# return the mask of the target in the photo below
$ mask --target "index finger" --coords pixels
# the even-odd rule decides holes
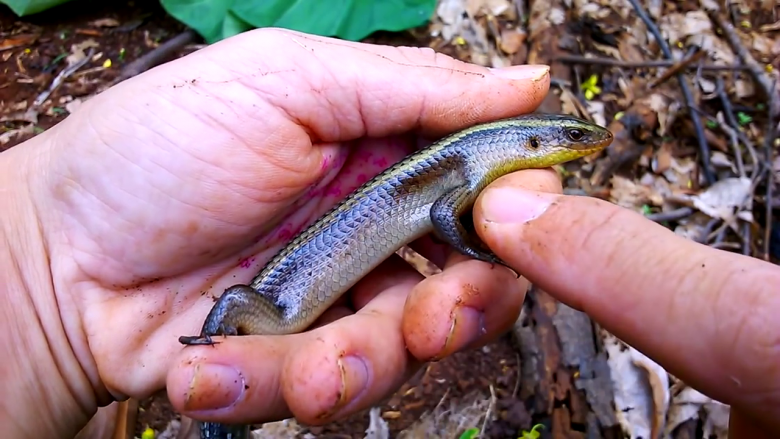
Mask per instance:
[[[780,268],[759,260],[713,249],[681,237],[631,211],[598,199],[528,191],[525,176],[518,173],[506,177],[484,191],[475,208],[475,222],[480,235],[497,255],[519,270],[530,280],[560,300],[585,312],[614,334],[654,359],[684,381],[715,398],[761,416],[770,425],[780,427],[780,311]]]

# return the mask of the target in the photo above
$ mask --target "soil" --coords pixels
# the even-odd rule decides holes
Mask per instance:
[[[5,45],[0,47],[0,69],[3,73],[0,83],[0,107],[8,120],[8,110],[19,107],[23,101],[28,109],[37,96],[46,89],[65,63],[64,55],[70,54],[72,45],[79,44],[91,39],[97,43],[94,53],[102,55],[98,59],[90,61],[82,70],[100,67],[107,59],[111,59],[111,68],[97,69],[75,81],[67,81],[50,96],[55,105],[64,105],[63,99],[77,98],[95,93],[104,84],[108,84],[116,77],[123,66],[152,49],[156,42],[166,40],[186,29],[183,25],[166,15],[157,1],[144,0],[125,3],[77,0],[33,17],[17,18],[6,6],[0,6],[0,28]],[[65,118],[66,112],[54,110],[40,115],[35,133],[47,129]],[[0,146],[0,150],[19,144],[36,134],[30,133]],[[120,26],[112,27],[103,27],[95,20],[115,19]],[[16,126],[14,121],[5,120],[3,128],[10,129]],[[9,44],[16,41],[24,43],[15,48]]]

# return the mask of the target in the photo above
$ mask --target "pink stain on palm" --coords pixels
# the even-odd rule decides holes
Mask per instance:
[[[373,153],[371,151],[363,150],[358,150],[360,151],[355,152],[353,156],[354,160],[360,162],[370,162],[371,158],[373,157]]]
[[[285,225],[277,234],[278,239],[282,241],[288,241],[292,238],[293,234],[293,230],[290,224],[285,224]]]
[[[389,165],[388,161],[386,157],[382,157],[380,156],[375,159],[372,164],[377,167],[382,169],[386,169]]]
[[[325,193],[326,196],[333,197],[341,197],[343,192],[342,187],[340,184],[335,183],[330,186],[326,188]]]
[[[239,267],[244,268],[251,268],[252,265],[255,261],[255,257],[246,257],[248,258],[244,258],[239,261]]]

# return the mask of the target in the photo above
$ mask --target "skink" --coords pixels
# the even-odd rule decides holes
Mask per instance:
[[[571,116],[542,114],[532,114],[473,126],[448,136],[413,154],[387,169],[359,188],[297,236],[270,260],[248,285],[235,285],[225,290],[208,314],[199,336],[184,336],[179,339],[182,344],[211,344],[214,335],[279,335],[303,331],[354,284],[404,245],[430,233],[467,256],[494,264],[506,265],[460,222],[460,218],[469,212],[480,192],[500,176],[523,169],[550,167],[600,151],[612,142],[613,135],[606,128]],[[212,423],[201,423],[201,439],[242,439],[250,437],[249,426]]]

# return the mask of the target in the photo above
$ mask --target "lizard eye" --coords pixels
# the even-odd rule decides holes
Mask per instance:
[[[537,149],[539,147],[539,143],[538,139],[534,137],[530,139],[530,145],[533,149]]]
[[[581,140],[584,136],[584,132],[580,129],[575,128],[567,130],[567,134],[569,138],[573,141],[577,141]]]

